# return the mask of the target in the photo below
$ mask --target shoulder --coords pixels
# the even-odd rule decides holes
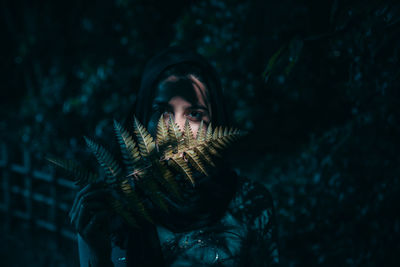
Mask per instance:
[[[229,206],[230,212],[235,219],[241,223],[247,231],[242,240],[239,260],[241,266],[275,266],[279,264],[279,258],[277,236],[277,229],[275,221],[275,215],[273,201],[272,197],[268,189],[260,183],[251,180],[247,178],[239,177],[238,182],[237,191]]]
[[[271,221],[273,214],[273,200],[271,195],[269,191],[265,186],[258,182],[253,181],[246,177],[238,177],[236,192],[229,206],[229,209],[233,216],[240,220],[246,222],[244,223],[256,224],[257,220],[260,216],[265,217],[262,219],[266,222]]]

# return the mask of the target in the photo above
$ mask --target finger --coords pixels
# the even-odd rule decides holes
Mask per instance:
[[[102,200],[104,200],[108,197],[104,196],[107,194],[110,194],[109,189],[95,189],[97,190],[92,189],[92,191],[86,191],[86,193],[82,195],[81,193],[78,199],[78,195],[75,199],[73,206],[70,211],[69,214],[70,218],[73,213],[76,213],[76,211],[83,202],[91,199],[95,199],[96,197]]]
[[[104,204],[100,203],[84,203],[79,211],[75,214],[74,218],[71,222],[75,227],[76,231],[77,230],[84,228],[87,223],[95,216],[100,213],[107,212],[104,208]]]
[[[72,213],[70,219],[70,223],[74,225],[77,222],[75,222],[79,217],[77,216],[87,216],[94,213],[98,212],[100,210],[104,210],[106,206],[106,204],[102,202],[93,202],[88,201],[90,202],[84,202],[78,207],[80,208],[75,209],[74,213]]]
[[[98,230],[102,228],[105,228],[109,220],[110,216],[109,212],[105,211],[102,211],[93,216],[87,224],[83,225],[82,224],[81,231],[82,235],[86,236],[86,237],[91,235],[96,230]]]
[[[76,208],[77,203],[82,196],[91,191],[96,189],[97,188],[101,188],[101,183],[90,183],[81,189],[76,195],[74,201],[74,203],[71,209],[72,210]]]
[[[92,208],[94,203],[98,203],[100,204],[102,209],[106,209],[108,208],[107,201],[107,194],[109,194],[109,192],[102,190],[92,192],[88,193],[80,199],[78,203],[75,205],[75,209],[70,211],[70,217],[71,223],[75,220],[79,214],[85,211],[84,209],[82,212],[82,208]]]

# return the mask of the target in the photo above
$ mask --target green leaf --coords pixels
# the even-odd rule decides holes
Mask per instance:
[[[95,156],[97,159],[99,163],[103,168],[108,178],[106,181],[108,184],[112,184],[116,182],[119,176],[121,175],[122,171],[120,167],[117,162],[109,152],[101,146],[86,137],[84,137],[85,140],[87,145],[91,151]]]
[[[140,161],[141,157],[138,149],[136,143],[133,138],[126,129],[123,128],[121,124],[114,120],[114,127],[117,138],[120,145],[121,151],[123,158],[123,162],[125,166],[127,173],[130,174],[134,172],[134,170],[140,167]]]
[[[186,147],[189,148],[196,145],[195,139],[194,139],[191,127],[188,119],[186,119],[184,129],[184,142]]]
[[[169,159],[168,163],[173,167],[179,172],[181,173],[191,182],[194,187],[195,183],[192,172],[189,166],[182,157],[178,156],[170,159]]]
[[[68,172],[74,179],[75,183],[81,187],[87,184],[94,182],[96,182],[98,178],[98,175],[80,166],[75,162],[71,160],[63,160],[52,158],[47,158],[48,161],[61,168]]]
[[[146,129],[140,123],[137,119],[138,118],[134,117],[134,128],[135,134],[137,137],[139,145],[139,150],[142,157],[149,157],[155,148],[155,143],[152,136],[148,133]]]
[[[161,115],[158,122],[157,129],[157,137],[156,137],[159,148],[161,148],[167,144],[168,140],[168,129],[166,123],[165,125],[164,117],[165,116]]]

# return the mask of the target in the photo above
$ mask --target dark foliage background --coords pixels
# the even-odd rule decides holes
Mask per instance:
[[[262,182],[269,188],[274,198],[279,228],[281,262],[285,266],[394,266],[399,261],[396,257],[400,251],[400,189],[400,138],[400,94],[399,90],[400,58],[400,6],[398,1],[317,0],[247,1],[232,0],[168,1],[121,0],[107,1],[2,1],[0,21],[2,30],[0,84],[1,113],[0,130],[1,140],[10,147],[11,158],[18,157],[19,148],[28,149],[34,156],[35,168],[48,169],[43,157],[48,154],[64,158],[82,158],[85,148],[82,136],[88,135],[106,144],[111,143],[112,119],[123,120],[134,101],[145,61],[161,49],[173,43],[182,43],[190,46],[208,58],[217,67],[237,125],[251,134],[231,157],[241,174]],[[9,232],[1,231],[0,260],[2,266],[78,266],[76,244],[67,244],[49,234],[35,231],[20,222]]]

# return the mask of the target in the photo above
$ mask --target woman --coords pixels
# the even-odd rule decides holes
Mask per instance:
[[[117,216],[104,209],[105,195],[112,192],[95,185],[90,185],[82,189],[77,195],[70,214],[71,220],[77,231],[81,266],[270,266],[278,264],[278,252],[272,200],[269,193],[264,187],[249,180],[238,176],[225,161],[218,161],[217,166],[209,176],[197,176],[195,188],[183,185],[183,201],[177,202],[165,195],[169,210],[168,214],[155,209],[150,209],[156,225],[143,225],[140,230],[130,228]],[[158,119],[162,116],[167,120],[171,115],[182,130],[187,118],[195,135],[202,120],[207,126],[210,122],[215,126],[230,126],[229,114],[224,103],[221,86],[215,70],[203,57],[184,48],[175,46],[165,50],[150,60],[145,69],[134,112],[137,117],[154,136]],[[132,125],[132,121],[128,121],[127,125]]]

